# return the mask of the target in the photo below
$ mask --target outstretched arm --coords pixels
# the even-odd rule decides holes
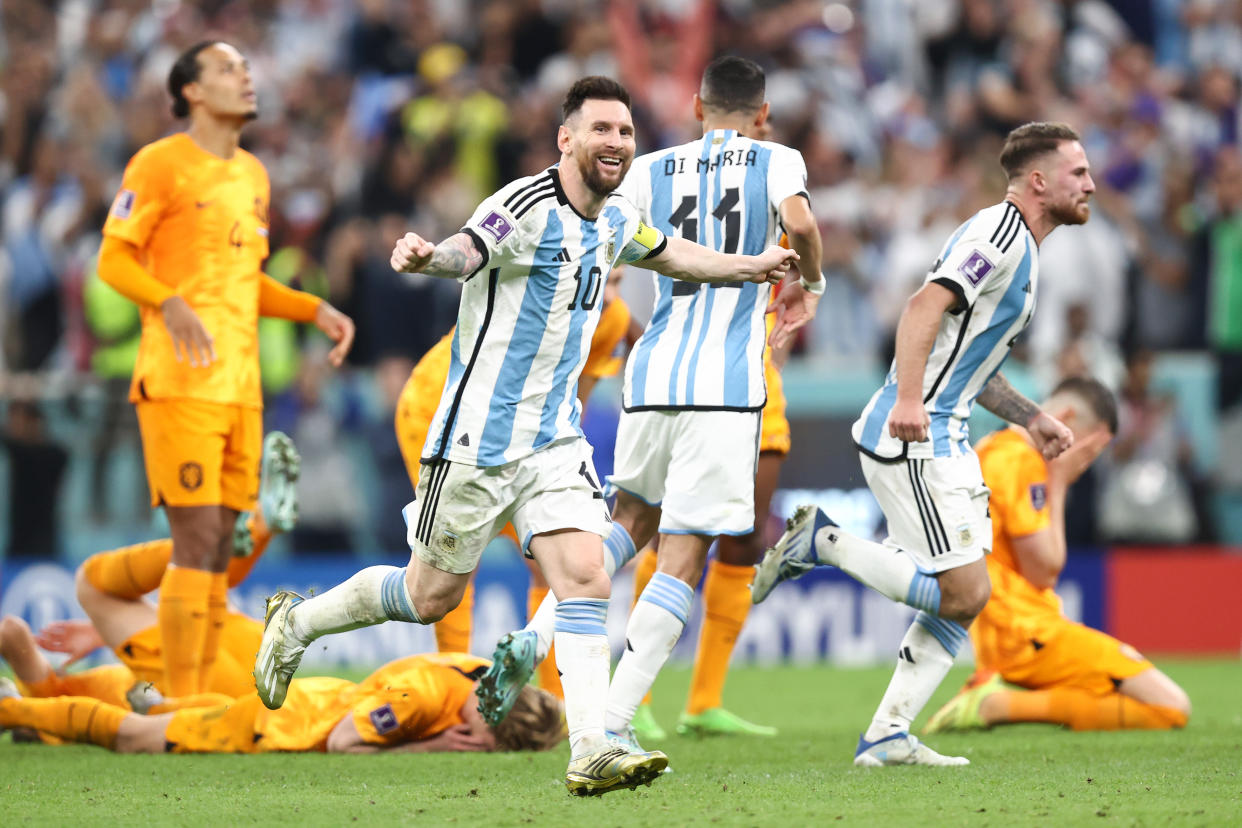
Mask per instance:
[[[999,371],[991,378],[977,397],[977,402],[987,410],[1008,421],[1025,427],[1030,434],[1044,458],[1051,460],[1073,445],[1073,433],[1061,422],[1045,412],[1036,404],[1017,391]]]
[[[666,245],[656,254],[632,263],[636,266],[654,270],[672,278],[693,282],[735,282],[778,283],[798,256],[795,251],[773,246],[755,256],[722,253],[690,241],[672,236],[665,236]]]
[[[438,244],[434,244],[415,233],[410,232],[397,241],[390,259],[391,266],[396,272],[413,273],[418,272],[441,278],[464,278],[474,273],[486,260],[484,252],[477,248],[474,238],[467,233],[457,233]]]
[[[455,725],[430,738],[390,746],[376,745],[365,741],[355,726],[352,715],[346,715],[333,729],[327,740],[327,751],[333,753],[421,752],[474,752],[491,750],[491,746],[485,740],[473,735],[469,726],[464,724]]]

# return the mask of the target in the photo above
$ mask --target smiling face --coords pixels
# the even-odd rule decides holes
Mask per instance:
[[[1067,141],[1060,144],[1056,152],[1048,155],[1047,160],[1038,164],[1044,173],[1044,197],[1046,213],[1060,225],[1084,224],[1088,219],[1090,214],[1089,199],[1096,189],[1082,144],[1076,141]]]
[[[634,128],[629,108],[619,100],[587,99],[560,128],[558,135],[558,146],[566,157],[574,163],[587,187],[597,196],[604,196],[614,191],[621,183],[632,162],[635,152]]]
[[[190,103],[200,105],[211,115],[224,118],[235,117],[250,121],[257,117],[257,98],[253,85],[248,62],[237,49],[227,43],[216,43],[198,53],[197,59],[200,68],[198,79],[183,88],[183,94]]]

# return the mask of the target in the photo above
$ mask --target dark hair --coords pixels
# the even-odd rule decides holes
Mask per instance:
[[[1052,122],[1032,122],[1013,129],[1007,136],[1000,154],[1000,163],[1010,180],[1017,178],[1024,172],[1031,161],[1039,157],[1057,150],[1063,142],[1080,140],[1078,133],[1067,124]]]
[[[172,113],[176,118],[186,118],[190,112],[189,103],[182,94],[184,86],[199,80],[202,67],[198,61],[198,55],[205,49],[219,42],[214,40],[203,40],[186,49],[177,59],[170,70],[168,81],[168,89],[173,98]]]
[[[1116,434],[1118,429],[1118,413],[1116,401],[1112,392],[1098,380],[1088,377],[1070,377],[1063,380],[1054,388],[1051,396],[1055,397],[1062,394],[1073,395],[1083,402],[1097,419],[1108,426],[1110,433]]]
[[[566,121],[581,108],[585,100],[591,99],[602,100],[616,100],[622,102],[628,109],[630,105],[630,97],[626,89],[618,82],[610,78],[602,76],[588,76],[580,79],[573,84],[567,93],[562,105],[563,119]]]
[[[713,61],[705,68],[699,93],[704,107],[721,112],[755,112],[763,105],[766,85],[764,71],[757,63],[745,58],[734,56],[723,56]]]

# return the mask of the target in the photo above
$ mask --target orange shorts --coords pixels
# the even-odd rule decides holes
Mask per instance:
[[[257,693],[251,693],[230,704],[212,707],[183,709],[174,714],[165,732],[169,752],[180,753],[257,753],[260,749],[259,741],[255,737],[255,724],[261,703]]]
[[[1153,667],[1137,650],[1104,632],[1067,620],[1062,624],[1048,628],[1043,636],[1034,636],[998,669],[1005,681],[1029,689],[1047,689],[1053,687],[1074,687],[1099,695],[1115,692],[1119,682]]]
[[[158,625],[143,629],[129,637],[116,648],[114,652],[133,675],[135,681],[146,681],[160,687],[164,679],[164,666]]]
[[[760,446],[760,452],[776,452],[783,455],[789,453],[791,446],[791,438],[790,427],[785,415],[786,401],[783,391],[783,382],[780,373],[765,354],[764,366],[767,391],[767,402],[762,412]]]
[[[221,636],[216,660],[207,687],[207,692],[220,693],[237,698],[254,690],[252,670],[262,632],[262,625],[253,619],[231,612],[227,617]],[[159,627],[151,626],[138,632],[126,639],[114,652],[133,675],[132,681],[149,681],[162,691],[165,674]]]
[[[262,443],[262,414],[260,409],[190,400],[155,400],[136,403],[152,506],[222,505],[241,511],[253,509],[257,502]]]

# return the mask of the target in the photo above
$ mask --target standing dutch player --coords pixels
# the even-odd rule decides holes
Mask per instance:
[[[268,251],[269,179],[260,161],[239,147],[240,129],[258,114],[248,63],[232,45],[206,40],[187,49],[172,66],[168,82],[175,116],[190,118],[189,129],[144,146],[130,161],[104,227],[98,267],[100,278],[141,307],[142,336],[129,394],[137,412],[153,508],[163,505],[172,533],[172,559],[159,588],[159,627],[169,693],[188,696],[207,686],[227,610],[227,569],[233,553],[232,535],[238,514],[253,509],[257,499],[262,432],[257,323],[260,315],[314,323],[338,343],[329,358],[340,366],[355,336],[352,320],[315,296],[290,289],[260,272]]]
[[[818,508],[800,506],[781,539],[757,568],[751,596],[761,602],[779,581],[800,576],[817,565],[835,565],[874,590],[920,610],[900,645],[895,673],[868,729],[859,739],[854,761],[859,766],[910,764],[967,765],[967,758],[940,756],[909,733],[910,725],[948,672],[967,635],[967,628],[987,602],[990,588],[984,557],[992,542],[987,490],[978,459],[969,445],[967,423],[974,401],[1009,422],[1021,424],[1045,459],[1053,459],[1073,443],[1068,427],[1014,390],[999,371],[1016,337],[1026,328],[1034,311],[1038,276],[1037,247],[1056,226],[1085,223],[1094,186],[1085,153],[1075,131],[1062,123],[1030,123],[1009,132],[999,158],[1009,182],[1005,200],[976,214],[954,232],[920,290],[907,303],[897,328],[894,366],[853,427],[863,472],[887,519],[889,536],[883,545],[845,533]]]
[[[712,540],[718,535],[746,535],[752,531],[761,412],[766,400],[763,360],[769,292],[764,284],[696,285],[656,276],[656,302],[650,321],[627,361],[611,488],[617,492],[613,535],[607,540],[611,565],[621,566],[659,533],[657,568],[632,611],[626,634],[627,645],[609,688],[607,730],[636,749],[632,722],[637,708],[682,633]],[[747,136],[763,130],[768,114],[763,70],[750,60],[725,56],[707,66],[693,108],[705,131],[699,140],[637,158],[622,188],[646,221],[668,237],[695,240],[722,253],[758,253],[779,240],[783,224],[808,276],[786,286],[777,300],[779,321],[772,338],[782,340],[813,316],[822,289],[820,236],[807,199],[805,165],[798,151]],[[527,629],[504,637],[498,645],[491,672],[481,684],[480,698],[494,721],[529,674],[536,649],[538,614]],[[488,693],[493,678],[500,690]]]
[[[511,520],[526,552],[539,563],[557,598],[555,644],[565,692],[571,755],[566,781],[571,793],[589,795],[650,782],[668,765],[665,755],[615,745],[603,731],[610,654],[604,626],[611,583],[604,571],[602,537],[610,533],[610,520],[594,475],[590,447],[581,434],[575,386],[599,317],[604,276],[618,263],[636,263],[688,281],[779,281],[797,255],[777,247],[753,256],[720,254],[645,226],[631,203],[613,193],[633,161],[634,139],[628,93],[610,78],[590,77],[575,82],[563,104],[564,122],[558,131],[559,165],[508,185],[481,204],[461,232],[436,245],[410,232],[395,244],[393,269],[459,279],[464,283],[448,379],[426,447],[415,500],[405,510],[412,553],[409,567],[376,566],[363,570],[343,584],[309,600],[283,591],[269,600],[265,632],[255,670],[257,689],[268,707],[278,708],[307,644],[322,635],[393,620],[431,624],[457,605],[486,544]]]

